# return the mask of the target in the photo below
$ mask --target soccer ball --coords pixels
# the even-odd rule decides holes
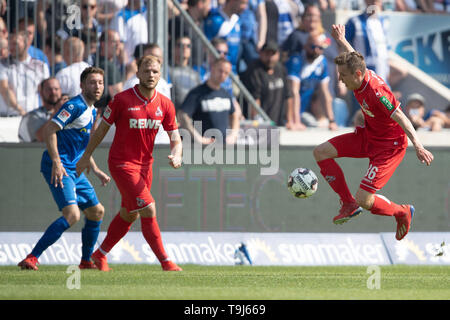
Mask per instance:
[[[288,178],[287,185],[289,190],[295,197],[300,198],[307,198],[313,195],[317,191],[318,185],[318,181],[317,177],[313,171],[309,169],[305,168],[297,168],[292,171]]]

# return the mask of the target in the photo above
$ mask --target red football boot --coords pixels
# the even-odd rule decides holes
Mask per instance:
[[[333,219],[334,224],[342,224],[357,216],[362,213],[362,208],[358,206],[359,205],[355,202],[349,203],[345,203],[341,202],[341,208],[338,215],[335,217]]]
[[[34,256],[31,254],[29,254],[25,259],[18,263],[18,266],[22,268],[20,269],[38,270],[38,267],[35,265],[39,264],[38,259]]]
[[[176,264],[170,260],[166,260],[166,261],[161,262],[161,264],[163,271],[182,271],[182,268],[181,268]]]
[[[79,265],[79,269],[97,269],[97,267],[93,262],[84,260],[81,260],[80,264]]]
[[[112,270],[108,265],[106,256],[104,255],[97,249],[91,256],[91,258],[93,261],[98,270],[107,272]]]
[[[397,224],[396,239],[398,240],[402,240],[406,235],[409,232],[411,224],[415,209],[412,205],[402,205],[402,206],[405,210],[403,214],[397,215],[395,217]]]

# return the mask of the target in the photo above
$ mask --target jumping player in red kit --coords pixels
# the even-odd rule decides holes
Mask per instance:
[[[336,224],[341,224],[359,215],[363,208],[377,215],[394,216],[397,222],[396,240],[401,240],[409,232],[415,208],[411,205],[399,205],[381,195],[374,194],[385,185],[403,159],[406,150],[408,137],[415,149],[418,159],[429,166],[433,160],[433,155],[422,146],[411,123],[402,111],[398,102],[385,82],[372,71],[367,69],[362,55],[354,50],[345,38],[345,25],[332,25],[332,36],[339,45],[340,53],[335,59],[339,74],[339,80],[343,82],[349,90],[353,90],[355,96],[360,105],[364,115],[364,127],[357,127],[354,132],[337,136],[316,147],[313,152],[322,174],[334,191],[339,195],[342,205],[338,215],[332,220]],[[369,167],[354,198],[351,194],[346,183],[344,175],[340,167],[334,159],[343,157],[358,158],[369,158]]]
[[[155,201],[150,192],[152,180],[152,166],[153,160],[152,153],[156,134],[161,124],[170,137],[170,153],[168,157],[170,165],[175,169],[181,167],[182,155],[182,144],[176,121],[174,104],[167,98],[157,92],[155,88],[160,78],[160,71],[161,65],[158,59],[152,56],[144,56],[138,62],[137,76],[140,82],[135,86],[116,95],[105,110],[102,121],[92,136],[84,154],[77,164],[76,170],[79,174],[88,168],[90,156],[105,136],[111,125],[115,124],[116,130],[109,154],[108,164],[110,172],[122,196],[122,201],[120,210],[109,226],[106,237],[100,246],[92,255],[92,260],[100,271],[109,271],[106,255],[125,235],[130,229],[132,223],[140,217],[143,235],[161,264],[163,271],[181,271],[182,269],[170,260],[164,249],[159,228],[156,217]]]

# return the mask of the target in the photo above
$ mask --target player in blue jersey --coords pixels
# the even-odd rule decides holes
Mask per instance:
[[[104,213],[104,208],[97,198],[94,188],[84,174],[78,176],[76,172],[76,164],[83,154],[89,141],[90,134],[96,118],[96,111],[94,104],[102,96],[104,88],[104,73],[102,69],[88,66],[81,74],[80,78],[81,94],[67,101],[46,125],[44,136],[47,148],[42,157],[41,164],[41,171],[46,181],[62,215],[49,226],[28,256],[17,265],[24,269],[37,270],[38,259],[45,250],[59,239],[63,232],[80,220],[80,209],[85,215],[85,225],[82,231],[82,254],[79,269],[93,269],[97,267],[89,260],[92,253],[100,231],[100,226]],[[92,170],[104,186],[110,181],[110,177],[98,168],[91,156],[90,162]]]
[[[319,33],[311,33],[309,37],[302,53],[291,56],[286,65],[294,99],[294,114],[288,116],[288,120],[301,130],[304,124],[308,126],[315,127],[328,120],[328,126],[330,130],[336,130],[337,126],[335,122],[332,104],[332,98],[328,84],[330,80],[327,69],[327,62],[325,56],[323,55],[325,36]],[[316,95],[321,100],[319,104],[313,104],[313,100]]]

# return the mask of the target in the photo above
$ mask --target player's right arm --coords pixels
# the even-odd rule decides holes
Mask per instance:
[[[103,140],[109,130],[110,126],[103,120],[91,136],[88,144],[83,155],[77,163],[76,168],[77,175],[79,175],[85,170],[89,171],[91,163],[91,158],[93,153],[96,148]]]
[[[347,52],[351,52],[355,51],[353,47],[351,45],[346,39],[345,34],[345,25],[333,24],[332,26],[332,30],[331,34],[332,36],[335,40],[338,45],[339,51],[339,53]]]
[[[62,180],[64,176],[68,176],[67,172],[62,164],[58,150],[57,143],[57,137],[56,132],[61,129],[59,125],[54,122],[50,122],[45,129],[44,136],[44,140],[46,144],[49,156],[52,161],[52,166],[51,183],[55,185],[56,188],[59,184],[63,188],[64,186]]]

